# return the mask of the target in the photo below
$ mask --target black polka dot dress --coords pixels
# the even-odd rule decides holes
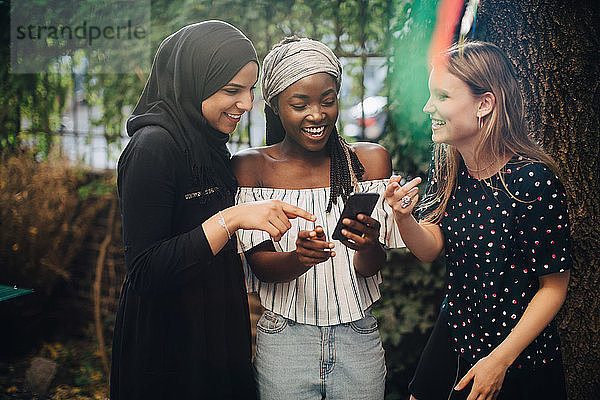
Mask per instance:
[[[538,277],[547,274],[564,272],[572,266],[569,248],[569,227],[564,188],[558,179],[545,164],[514,156],[506,166],[503,176],[507,189],[498,174],[488,180],[477,180],[469,174],[463,163],[460,167],[454,193],[450,199],[439,225],[444,233],[447,274],[446,295],[441,312],[447,319],[455,348],[471,365],[488,354],[505,339],[519,320],[538,288]],[[559,342],[555,325],[551,323],[518,357],[511,369],[530,370],[554,360],[558,355]]]

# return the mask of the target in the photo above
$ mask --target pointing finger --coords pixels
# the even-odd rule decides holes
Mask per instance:
[[[288,204],[289,203],[282,202],[282,208],[287,217],[292,219],[298,217],[311,221],[315,221],[316,217],[312,214],[299,207]]]

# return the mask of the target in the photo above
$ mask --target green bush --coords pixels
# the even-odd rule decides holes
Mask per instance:
[[[386,400],[404,399],[408,398],[407,388],[439,310],[443,294],[444,270],[443,261],[439,259],[432,263],[422,263],[406,249],[388,250],[388,258],[385,266],[382,270],[383,283],[380,287],[383,297],[374,305],[374,313],[379,318],[380,332],[386,353],[387,371]]]

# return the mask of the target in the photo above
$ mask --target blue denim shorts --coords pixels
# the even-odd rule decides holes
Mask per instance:
[[[316,399],[380,400],[384,398],[386,372],[384,351],[382,346],[376,319],[368,309],[364,318],[353,322],[338,325],[322,327],[297,323],[267,309],[257,323],[257,338],[254,365],[259,393],[261,400]]]

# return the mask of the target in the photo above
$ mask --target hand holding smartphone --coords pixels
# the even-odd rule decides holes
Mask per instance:
[[[336,226],[332,235],[332,239],[343,241],[348,239],[342,235],[341,230],[345,229],[358,235],[362,234],[346,226],[342,223],[343,219],[347,218],[356,220],[358,214],[363,214],[370,216],[379,198],[379,194],[375,193],[352,193],[347,201],[340,217],[337,222]]]

